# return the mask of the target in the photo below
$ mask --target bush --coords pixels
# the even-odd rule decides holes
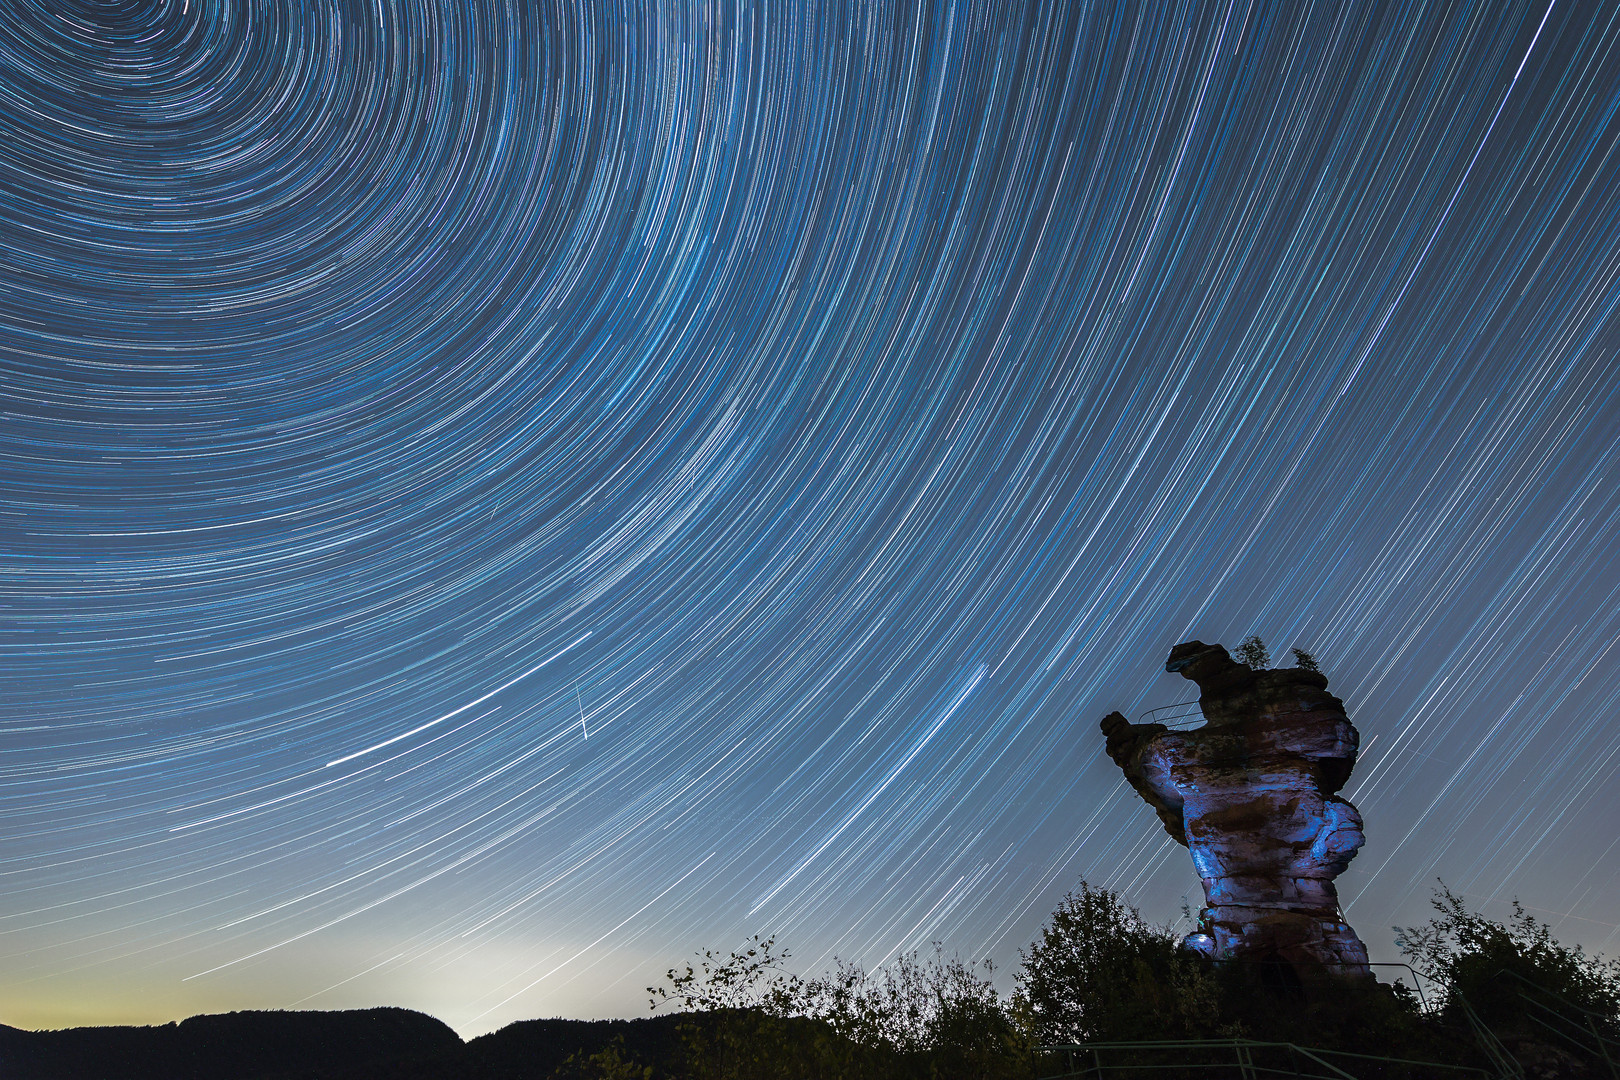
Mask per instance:
[[[1115,893],[1081,882],[1079,893],[1067,895],[1037,939],[1022,956],[1022,967],[1015,977],[1014,1010],[1036,1044],[1060,1044],[1085,1041],[1177,1038],[1210,1033],[1220,1020],[1215,982],[1201,961],[1182,952],[1171,930],[1148,924]]]
[[[990,964],[970,965],[936,947],[934,957],[924,962],[915,951],[874,974],[841,960],[830,975],[809,981],[788,973],[781,966],[790,954],[776,949],[774,939],[756,937],[725,958],[707,950],[683,971],[669,970],[667,987],[649,987],[654,1009],[672,1002],[693,1015],[683,1032],[691,1075],[726,1080],[749,1078],[867,1076],[942,1080],[1023,1076],[1029,1057],[988,979]]]
[[[651,1080],[654,1069],[639,1062],[624,1046],[624,1040],[620,1038],[594,1053],[587,1054],[584,1050],[574,1052],[552,1076],[552,1080]]]
[[[862,1062],[861,1074],[944,1078],[1004,1076],[1016,1072],[1028,1056],[989,980],[991,964],[971,965],[954,956],[947,957],[936,943],[934,957],[925,961],[915,952],[901,956],[895,963],[871,975],[855,965],[840,962],[832,975],[806,983],[805,1007],[807,1014],[825,1022],[844,1043],[845,1056]],[[828,1045],[836,1056],[840,1044]]]
[[[776,948],[775,939],[754,936],[742,948],[723,957],[709,949],[700,953],[695,966],[689,962],[681,972],[671,968],[666,974],[669,986],[649,987],[652,1009],[674,1003],[691,1016],[680,1031],[686,1055],[685,1073],[701,1080],[754,1080],[806,1074],[791,1068],[804,1060],[806,1043],[814,1038],[796,1018],[802,1011],[805,983],[782,967],[790,953]]]
[[[1420,927],[1396,927],[1396,944],[1417,968],[1448,986],[1441,1011],[1457,1021],[1470,1008],[1480,1022],[1505,1037],[1528,1032],[1526,996],[1553,1006],[1557,999],[1593,1020],[1591,1028],[1610,1038],[1620,1037],[1620,963],[1587,956],[1579,946],[1568,947],[1553,939],[1550,926],[1530,915],[1516,899],[1511,919],[1505,924],[1468,910],[1459,896],[1441,883],[1431,904],[1439,915]],[[1585,1017],[1575,1017],[1578,1025],[1585,1023]]]

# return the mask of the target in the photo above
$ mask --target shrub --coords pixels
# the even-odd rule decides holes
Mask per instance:
[[[1204,1034],[1216,1023],[1219,1011],[1215,985],[1201,961],[1182,952],[1171,930],[1148,924],[1115,893],[1080,882],[1080,893],[1066,896],[1036,941],[1022,955],[1022,967],[1015,977],[1014,1008],[1035,1043],[1054,1044],[1100,1040],[1159,1039]]]
[[[1469,1008],[1481,1022],[1505,1037],[1528,1031],[1526,996],[1555,1006],[1560,1001],[1585,1016],[1572,1017],[1578,1026],[1588,1026],[1610,1038],[1620,1036],[1620,963],[1586,955],[1580,946],[1568,947],[1553,939],[1550,926],[1528,913],[1516,899],[1506,924],[1468,910],[1460,898],[1442,883],[1431,904],[1439,915],[1420,927],[1396,927],[1396,944],[1417,968],[1448,985],[1441,1011],[1457,1019]]]
[[[840,962],[830,976],[806,983],[805,1007],[807,1014],[825,1022],[844,1043],[846,1065],[852,1056],[866,1066],[856,1072],[891,1076],[950,1077],[989,1077],[1011,1074],[1028,1058],[989,979],[991,964],[971,965],[954,956],[947,956],[936,942],[933,958],[924,961],[917,952],[904,955],[891,965],[871,974],[856,965]],[[835,1058],[842,1047],[834,1042],[827,1047]]]
[[[653,1069],[636,1060],[625,1048],[621,1038],[593,1053],[588,1054],[582,1050],[574,1052],[552,1075],[552,1080],[652,1080]]]
[[[1257,635],[1251,635],[1243,641],[1234,654],[1235,660],[1255,670],[1264,670],[1270,666],[1270,655],[1262,639]]]
[[[671,968],[666,974],[668,986],[648,987],[653,1009],[673,1003],[692,1016],[682,1027],[687,1073],[698,1080],[767,1080],[775,1077],[801,1075],[789,1068],[802,1062],[808,1034],[803,1023],[795,1023],[804,997],[804,982],[782,968],[790,953],[776,948],[775,939],[754,936],[742,948],[723,957],[711,950],[702,951],[695,966],[689,962],[681,972]]]
[[[830,975],[806,981],[782,969],[789,953],[777,950],[773,939],[756,937],[724,958],[708,949],[682,971],[669,970],[667,987],[649,987],[653,1007],[674,1003],[693,1015],[682,1034],[687,1046],[687,1069],[695,1076],[726,1080],[749,1078],[867,1076],[944,1080],[1023,1075],[1029,1058],[989,980],[990,964],[971,965],[936,948],[934,957],[925,961],[914,951],[871,975],[857,965],[839,961]]]

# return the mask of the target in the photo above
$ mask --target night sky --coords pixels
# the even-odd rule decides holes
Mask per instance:
[[[523,1017],[642,1014],[648,985],[696,949],[774,933],[809,973],[841,957],[872,965],[931,942],[1011,968],[1056,902],[1084,876],[1168,923],[1201,900],[1189,861],[1103,755],[1098,718],[1187,700],[1193,687],[1161,666],[1185,638],[1312,650],[1363,735],[1351,786],[1369,841],[1339,887],[1376,960],[1397,960],[1389,926],[1421,920],[1437,876],[1492,916],[1517,895],[1567,942],[1620,952],[1620,449],[1620,9],[1609,3],[1286,3],[562,4],[515,0],[5,0],[0,13],[0,1022],[26,1027],[154,1021],[238,1008],[419,1007],[471,1035]]]

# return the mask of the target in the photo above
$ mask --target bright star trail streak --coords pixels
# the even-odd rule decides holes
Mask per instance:
[[[1436,876],[1494,915],[1517,895],[1568,941],[1620,953],[1620,450],[1620,7],[1594,3],[1326,3],[594,5],[434,0],[8,0],[0,26],[0,1022],[25,1027],[159,1021],[224,1009],[404,1004],[476,1033],[525,1017],[640,1014],[648,985],[696,950],[774,934],[807,973],[938,942],[1006,968],[1082,875],[1170,922],[1197,885],[1189,864],[1104,759],[1097,719],[1186,699],[1162,659],[1183,638],[1310,649],[1364,734],[1352,788],[1369,840],[1340,887],[1376,959],[1395,959],[1389,925],[1421,919]]]

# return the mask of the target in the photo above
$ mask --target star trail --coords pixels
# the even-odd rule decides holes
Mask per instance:
[[[773,933],[810,972],[840,957],[870,964],[933,941],[1007,966],[1082,875],[1172,922],[1197,878],[1103,755],[1097,719],[1191,697],[1162,660],[1181,639],[1309,648],[1362,732],[1363,756],[1347,793],[1366,815],[1367,846],[1338,884],[1374,959],[1395,960],[1389,924],[1419,920],[1437,875],[1489,914],[1517,895],[1568,941],[1620,952],[1620,649],[1620,8],[1600,3],[1284,3],[556,4],[534,0],[6,0],[0,34],[0,1022],[22,1027],[167,1020],[206,1010],[405,1004],[475,1034],[524,1017],[638,1015],[648,983],[696,949]]]

